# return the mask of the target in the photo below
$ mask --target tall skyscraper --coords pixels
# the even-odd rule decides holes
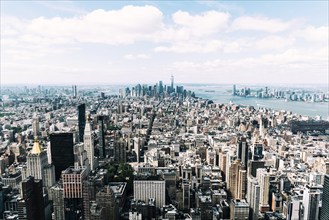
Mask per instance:
[[[122,162],[125,163],[126,161],[126,145],[124,140],[122,139],[124,138],[117,138],[119,139],[114,142],[114,161],[118,162]]]
[[[83,138],[85,126],[86,120],[85,116],[86,114],[86,110],[85,103],[82,104],[78,105],[78,109],[77,107],[78,113],[78,121],[79,137],[79,142],[83,142],[84,140],[84,136]]]
[[[77,86],[75,85],[73,85],[72,88],[73,97],[76,98],[77,96]]]
[[[249,150],[248,149],[248,145],[246,139],[247,138],[241,138],[241,139],[238,143],[237,153],[237,157],[246,168],[248,164],[248,154]]]
[[[94,137],[92,133],[92,125],[90,119],[91,118],[87,118],[88,122],[86,124],[84,132],[84,149],[86,150],[88,159],[90,164],[90,169],[93,170],[96,168],[96,163],[94,155]]]
[[[326,176],[325,174],[324,181],[323,190],[322,203],[321,218],[319,219],[324,220],[325,220],[329,219],[329,174],[327,174]]]
[[[101,158],[105,158],[106,154],[105,153],[105,143],[104,128],[105,130],[104,125],[104,116],[98,116],[98,122],[99,138],[99,147],[100,145],[99,153],[99,157]]]
[[[239,160],[237,160],[233,163],[232,163],[229,169],[229,183],[228,188],[233,199],[241,199],[245,198],[247,184],[246,179],[246,171],[245,166],[243,166]]]
[[[307,185],[304,191],[303,196],[304,216],[303,220],[315,219],[319,219],[320,207],[321,194],[322,194],[321,190],[322,186],[321,187],[315,186],[311,186]]]
[[[182,200],[183,198],[182,206],[183,204],[183,209],[185,210],[189,210],[190,208],[190,184],[188,180],[184,179],[182,182],[183,197]]]
[[[45,207],[43,195],[42,185],[42,180],[35,180],[35,178],[31,176],[22,181],[22,200],[18,201],[18,202],[17,206],[19,219],[36,220],[44,220],[46,216],[45,215]]]
[[[84,219],[85,215],[84,210],[86,210],[84,206],[84,202],[83,191],[84,193],[83,186],[84,179],[85,181],[87,177],[87,172],[85,168],[80,168],[76,169],[70,168],[65,169],[67,170],[62,171],[62,177],[64,193],[64,211],[65,219],[76,220],[80,219]]]
[[[157,87],[157,92],[158,94],[162,94],[164,90],[163,86],[163,82],[161,81],[159,81],[159,83]]]
[[[174,77],[175,76],[171,75],[171,92],[174,92]]]
[[[37,138],[39,134],[40,130],[39,129],[39,117],[35,116],[33,119],[32,126],[33,134],[34,138]]]
[[[74,166],[74,157],[73,138],[73,134],[71,133],[54,133],[50,134],[50,143],[51,155],[52,163],[55,167],[55,178],[57,182],[59,180],[61,176],[61,172],[71,166]]]
[[[53,204],[53,211],[54,219],[59,220],[64,220],[64,193],[63,188],[58,185],[57,186],[53,186],[51,189],[52,198]]]
[[[234,84],[233,86],[232,95],[235,96],[236,94],[236,85]]]
[[[114,220],[118,219],[118,208],[115,200],[115,196],[113,191],[109,185],[106,185],[103,189],[96,194],[96,201],[99,206],[104,208],[104,215],[106,219],[110,220]]]
[[[260,187],[256,179],[250,175],[248,175],[248,179],[247,184],[248,185],[247,190],[247,196],[246,196],[248,204],[249,204],[250,208],[249,219],[256,220],[258,220],[259,212],[260,191]]]
[[[27,157],[27,168],[28,176],[32,176],[37,180],[45,180],[45,176],[44,169],[47,167],[48,163],[47,152],[41,149],[40,145],[37,139],[35,139],[34,144],[32,149],[29,153]]]
[[[259,204],[262,212],[262,208],[267,209],[269,208],[269,199],[270,185],[270,181],[274,178],[274,174],[272,173],[267,169],[258,169],[257,172],[257,180],[259,184],[260,188],[260,200]]]

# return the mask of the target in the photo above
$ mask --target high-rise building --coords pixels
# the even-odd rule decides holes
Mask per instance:
[[[96,194],[96,201],[99,206],[103,208],[104,208],[104,213],[105,219],[111,220],[115,220],[118,219],[118,208],[115,200],[115,196],[113,192],[113,191],[109,185],[106,185],[105,187]]]
[[[32,125],[32,129],[34,138],[37,138],[38,137],[40,132],[39,125],[39,119],[36,115],[33,119]]]
[[[249,205],[246,201],[246,200],[233,199],[230,204],[230,220],[248,220],[249,218]]]
[[[17,204],[18,213],[19,219],[36,220],[44,220],[46,216],[45,215],[45,207],[43,195],[42,185],[42,181],[41,179],[37,180],[33,177],[31,176],[26,179],[22,181],[22,198]]]
[[[53,211],[54,219],[59,220],[64,220],[64,193],[63,188],[58,185],[51,187],[52,200],[53,202]]]
[[[182,200],[183,198],[183,203],[182,205],[184,210],[189,210],[190,208],[190,185],[189,181],[185,179],[185,180],[182,181],[182,187],[183,193]]]
[[[165,181],[163,180],[136,180],[133,182],[134,188],[134,199],[136,200],[140,200],[146,202],[151,198],[155,198],[156,207],[158,208],[162,208],[165,203]]]
[[[329,219],[329,176],[328,174],[324,176],[323,192],[322,201],[321,218],[319,219],[324,220],[325,220]]]
[[[88,121],[86,124],[84,132],[84,148],[87,153],[87,157],[89,161],[91,171],[92,170],[94,170],[97,166],[94,154],[95,149],[94,146],[94,137],[92,131],[93,133],[92,127],[92,125],[89,118]]]
[[[320,209],[320,204],[322,193],[322,186],[311,186],[307,185],[304,191],[303,196],[304,216],[303,220],[315,219],[319,219]]]
[[[122,139],[124,138],[120,138],[114,142],[114,161],[119,162],[125,163],[126,161],[126,145],[124,140]]]
[[[48,163],[47,152],[41,149],[40,145],[37,139],[35,139],[34,144],[32,149],[29,153],[27,157],[27,166],[28,176],[32,176],[37,180],[45,180],[45,174],[44,169],[47,167]]]
[[[270,184],[270,180],[275,177],[274,176],[268,169],[258,169],[257,172],[257,180],[259,184],[260,188],[260,209],[261,211],[264,209],[269,209],[269,200]]]
[[[247,190],[247,196],[246,196],[248,204],[249,204],[250,208],[249,218],[253,220],[258,220],[259,212],[260,191],[260,187],[256,179],[250,175],[248,175],[248,179],[247,184],[248,185]]]
[[[286,216],[287,220],[290,220],[301,219],[300,215],[301,211],[301,205],[302,201],[297,197],[299,196],[292,196],[286,201],[287,207],[287,214]]]
[[[239,141],[237,151],[237,157],[245,167],[247,167],[248,161],[248,145],[245,138],[243,138]]]
[[[245,168],[238,159],[233,163],[232,163],[229,169],[229,183],[228,188],[233,199],[240,199],[245,198],[247,183],[246,176],[246,172]]]
[[[203,196],[199,197],[200,210],[201,214],[201,219],[204,220],[212,220],[213,218],[212,201],[210,196]]]
[[[104,116],[99,116],[98,118],[98,122],[99,138],[99,147],[100,145],[99,153],[99,157],[101,158],[105,158],[106,154],[105,153],[105,141],[104,128],[105,130],[104,125]]]
[[[171,91],[169,92],[174,92],[174,77],[175,76],[171,75],[171,90],[170,88]]]
[[[65,219],[86,219],[83,217],[87,214],[85,212],[84,214],[85,206],[84,208],[83,186],[84,179],[85,181],[87,177],[87,172],[85,168],[73,169],[75,168],[70,167],[63,171],[62,172],[62,178],[64,198],[64,211]]]
[[[236,94],[236,85],[234,84],[233,86],[232,95],[235,96]]]
[[[84,103],[79,105],[78,106],[77,108],[78,112],[78,121],[79,137],[79,142],[83,142],[84,140],[84,136],[83,138],[85,126],[86,120],[85,116],[86,114],[86,108]]]
[[[75,85],[73,85],[72,88],[73,97],[76,98],[77,96],[77,86]]]
[[[73,138],[73,134],[71,133],[53,133],[51,134],[50,135],[50,141],[51,157],[52,163],[55,167],[55,178],[57,182],[60,178],[61,174],[61,172],[69,167],[74,165],[74,157]]]
[[[263,157],[263,148],[264,148],[262,143],[256,143],[251,147],[252,149],[252,158],[254,161],[258,161],[262,159]]]

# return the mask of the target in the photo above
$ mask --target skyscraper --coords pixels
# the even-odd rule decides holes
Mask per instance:
[[[239,198],[240,199],[245,198],[247,184],[246,179],[246,171],[245,166],[243,166],[239,160],[237,160],[233,163],[232,163],[229,169],[229,183],[228,188],[230,192],[233,199],[235,199]]]
[[[322,203],[321,218],[319,219],[324,220],[325,220],[329,219],[329,174],[327,174],[326,176],[325,174],[324,181],[323,190]]]
[[[115,200],[115,196],[113,192],[113,191],[109,185],[107,185],[100,191],[96,194],[96,201],[99,206],[104,208],[104,215],[106,219],[113,220],[118,219],[118,208]]]
[[[84,217],[86,213],[84,213],[84,206],[83,187],[83,183],[87,176],[87,172],[85,168],[80,168],[76,169],[70,168],[68,168],[62,172],[62,176],[64,193],[64,209],[65,219],[76,220],[81,219],[85,219]]]
[[[319,219],[319,215],[320,209],[319,204],[320,206],[320,200],[322,192],[321,191],[322,186],[318,187],[319,186],[311,186],[307,185],[304,191],[303,196],[304,216],[303,220],[315,219]]]
[[[72,88],[73,97],[76,98],[77,96],[77,89],[76,85],[73,85]]]
[[[232,95],[235,96],[236,94],[236,85],[233,85]]]
[[[44,180],[45,178],[44,174],[45,176],[44,170],[48,164],[48,160],[46,151],[43,151],[41,148],[39,143],[37,139],[35,139],[33,147],[27,157],[27,166],[28,176],[32,176],[37,180]]]
[[[91,171],[92,170],[94,170],[96,166],[96,162],[94,156],[94,137],[92,133],[92,125],[90,121],[90,118],[88,118],[88,122],[86,124],[84,132],[84,149],[86,150],[88,159],[89,161]]]
[[[34,138],[37,138],[38,136],[40,131],[39,130],[39,119],[36,115],[33,119],[32,126],[33,134]]]
[[[174,77],[175,76],[171,75],[171,92],[174,92]]]
[[[17,205],[19,219],[36,220],[44,220],[45,218],[45,211],[44,207],[45,207],[43,195],[42,185],[42,180],[35,180],[35,178],[31,176],[22,181],[22,200],[19,201]]]
[[[122,139],[124,138],[120,138],[114,142],[114,161],[119,162],[124,162],[122,163],[126,162],[126,145],[124,140]]]
[[[51,134],[50,135],[50,143],[51,155],[52,163],[55,167],[55,178],[57,182],[60,178],[61,174],[61,172],[69,167],[74,165],[74,157],[73,138],[73,134],[71,133],[53,133]]]
[[[231,202],[230,207],[230,220],[245,220],[249,219],[249,207],[248,203],[244,200],[233,199]]]
[[[248,145],[246,141],[246,138],[241,138],[241,139],[238,144],[237,155],[237,157],[245,167],[247,167],[248,161]]]
[[[84,136],[84,132],[86,120],[85,118],[86,112],[85,104],[84,103],[79,105],[78,106],[78,121],[79,137],[79,142],[83,142],[84,141],[83,134]]]
[[[100,145],[99,153],[99,157],[101,158],[105,158],[106,154],[105,156],[105,144],[104,127],[104,116],[98,116],[98,122],[99,138],[99,147]]]

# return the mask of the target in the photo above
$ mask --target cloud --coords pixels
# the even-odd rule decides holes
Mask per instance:
[[[309,26],[305,28],[300,30],[295,31],[294,36],[302,38],[308,41],[315,42],[327,42],[328,44],[329,32],[329,27],[327,26],[316,27],[312,26]]]
[[[218,51],[223,47],[222,42],[218,40],[213,40],[208,42],[198,41],[179,42],[173,45],[169,46],[159,46],[154,49],[155,52],[166,52],[185,53],[206,53]]]
[[[138,40],[145,40],[151,36],[149,35],[162,28],[162,19],[163,15],[161,11],[155,7],[151,6],[126,6],[119,10],[106,11],[102,9],[95,10],[83,16],[70,18],[62,18],[58,17],[47,19],[42,17],[32,20],[28,27],[27,26],[28,31],[37,35],[54,39],[61,38],[65,38],[73,42],[98,43],[102,43],[114,45],[121,44],[131,44]]]
[[[291,37],[280,36],[276,35],[270,35],[257,40],[256,40],[253,46],[258,49],[264,51],[274,50],[278,50],[285,49],[291,46],[295,43],[295,39]]]
[[[95,74],[105,77],[109,74],[121,80],[122,74],[133,75],[138,71],[149,76],[161,68],[164,76],[167,72],[180,73],[188,77],[188,73],[194,73],[195,82],[200,76],[211,81],[216,78],[216,74],[227,74],[227,79],[244,75],[241,79],[248,80],[247,76],[251,77],[265,73],[271,73],[275,77],[277,72],[288,73],[298,71],[302,74],[310,73],[313,66],[315,72],[322,74],[328,71],[328,26],[313,26],[309,24],[302,25],[298,19],[288,20],[257,16],[246,16],[234,17],[231,13],[211,10],[195,13],[179,10],[169,14],[165,14],[156,7],[147,5],[143,6],[133,6],[129,5],[115,10],[105,10],[101,9],[82,13],[72,11],[73,15],[65,17],[61,17],[25,19],[9,16],[1,15],[1,68],[4,81],[27,80],[31,76],[41,75],[45,81],[58,74],[85,74],[85,81],[89,81],[89,76]],[[153,59],[144,70],[141,66],[146,62],[129,62],[129,66],[124,64],[121,58],[128,60],[138,60],[149,59]],[[92,69],[96,64],[97,70]],[[52,66],[61,68],[50,68]],[[38,67],[40,63],[44,65]]]
[[[279,19],[272,19],[265,17],[242,16],[235,19],[232,24],[232,29],[235,30],[243,30],[258,31],[262,31],[271,33],[275,33],[284,31],[289,30],[292,26],[296,24],[296,21],[288,21],[284,22]]]
[[[271,54],[265,54],[257,57],[253,57],[233,59],[217,59],[209,60],[201,62],[183,61],[173,62],[173,68],[180,71],[199,71],[204,72],[219,71],[219,72],[225,69],[232,69],[233,68],[235,72],[247,69],[258,69],[262,67],[271,67],[272,70],[267,69],[270,71],[284,67],[294,66],[295,67],[304,67],[306,66],[311,67],[318,66],[323,67],[322,71],[328,66],[327,62],[328,52],[328,47],[314,50],[289,49],[281,53]]]
[[[143,54],[135,54],[137,55],[130,54],[126,54],[124,57],[124,59],[130,60],[143,59],[149,59],[150,57],[149,55]]]
[[[194,36],[203,36],[210,35],[214,33],[216,33],[225,28],[226,28],[231,14],[227,13],[214,11],[209,11],[202,13],[199,15],[191,15],[189,12],[179,11],[172,15],[172,18],[175,24],[182,28],[181,30],[185,31]]]

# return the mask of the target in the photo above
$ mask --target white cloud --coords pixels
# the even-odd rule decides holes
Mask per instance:
[[[143,59],[149,59],[150,57],[149,55],[145,54],[135,54],[137,55],[131,54],[126,54],[124,57],[124,59],[130,60]]]
[[[317,41],[322,42],[328,42],[329,36],[329,27],[327,26],[316,27],[312,26],[307,26],[309,27],[299,30],[298,30],[293,34],[296,36],[304,39],[308,41],[313,41],[313,42]]]
[[[154,51],[159,52],[166,52],[185,53],[206,53],[218,51],[223,47],[222,42],[218,40],[213,40],[206,42],[200,41],[196,41],[178,42],[173,45],[169,46],[159,46],[154,49]]]
[[[227,27],[228,22],[230,17],[230,14],[221,12],[213,11],[209,11],[202,13],[199,15],[191,15],[187,12],[181,11],[177,11],[179,12],[174,13],[172,17],[174,23],[183,28],[180,30],[183,30],[194,36],[203,36],[208,35],[219,32],[221,30]]]
[[[271,33],[275,33],[285,31],[289,29],[294,25],[296,24],[296,21],[282,21],[279,19],[272,19],[265,17],[259,17],[243,16],[235,19],[232,24],[232,29],[235,30],[245,30],[258,31],[262,31]]]
[[[126,6],[117,10],[107,10],[100,9],[84,13],[76,12],[79,16],[47,18],[41,17],[28,20],[5,16],[1,15],[1,69],[5,80],[28,80],[29,76],[41,74],[46,79],[45,75],[49,73],[49,80],[53,76],[79,73],[85,74],[85,81],[89,80],[88,74],[96,74],[106,77],[108,73],[121,80],[122,74],[133,75],[137,70],[149,77],[161,68],[163,76],[169,72],[174,72],[184,73],[186,77],[190,72],[195,74],[195,78],[202,76],[205,80],[209,76],[216,78],[216,74],[225,74],[229,77],[240,76],[249,71],[249,76],[256,75],[265,72],[275,76],[276,72],[286,72],[298,70],[304,75],[310,71],[313,66],[320,74],[328,70],[328,26],[301,26],[297,19],[285,20],[275,18],[248,16],[236,17],[232,18],[231,14],[218,11],[209,11],[194,13],[183,11],[177,11],[171,14],[164,14],[155,6]],[[124,64],[120,58],[128,60],[136,60],[151,59],[146,68],[141,67],[146,62],[129,62],[129,66]],[[93,71],[95,64],[98,69]],[[110,64],[111,72],[107,71]],[[152,56],[154,52],[158,53]],[[211,75],[202,75],[206,73]]]
[[[252,69],[256,70],[264,67],[268,68],[272,68],[265,71],[274,71],[279,69],[283,67],[284,68],[291,66],[298,67],[304,67],[306,66],[311,68],[315,65],[323,67],[322,71],[325,71],[325,69],[328,65],[327,61],[328,53],[328,48],[321,48],[323,49],[310,50],[306,50],[288,49],[282,53],[270,54],[265,54],[257,57],[253,57],[233,59],[217,59],[209,60],[201,62],[183,61],[173,62],[173,68],[180,71],[198,71],[202,72],[221,71],[226,69],[234,70],[233,72],[243,71],[246,69]]]
[[[155,7],[151,6],[145,6],[141,7],[137,6],[126,6],[119,10],[106,11],[102,9],[95,10],[83,16],[70,18],[64,18],[56,17],[51,19],[47,19],[42,17],[32,20],[27,27],[28,31],[36,35],[52,39],[65,38],[73,42],[102,43],[114,45],[119,44],[131,44],[138,40],[146,40],[156,31],[160,30],[162,26],[162,19],[163,15],[161,11]]]
[[[291,37],[280,36],[276,35],[270,35],[255,41],[254,45],[257,49],[265,51],[272,50],[279,50],[287,48],[293,45],[295,41],[295,39]]]

